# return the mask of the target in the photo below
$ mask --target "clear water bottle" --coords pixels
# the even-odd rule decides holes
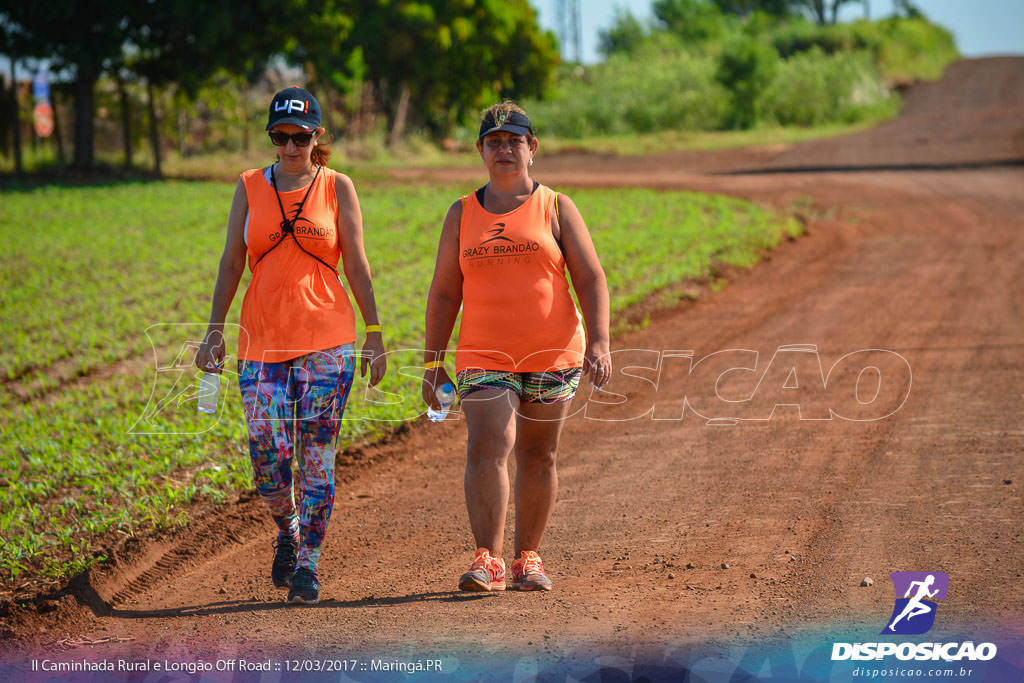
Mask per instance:
[[[198,400],[198,411],[211,414],[217,412],[219,394],[221,386],[221,376],[216,373],[210,373],[208,372],[203,374],[200,380],[200,384]]]
[[[435,390],[435,395],[441,407],[438,411],[432,407],[428,407],[427,414],[428,418],[434,422],[439,422],[445,419],[457,395],[455,387],[451,382],[446,382]]]

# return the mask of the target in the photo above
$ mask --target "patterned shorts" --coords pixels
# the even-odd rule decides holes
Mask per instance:
[[[571,400],[575,394],[582,376],[582,366],[550,372],[516,372],[470,369],[457,373],[458,392],[461,400],[474,392],[489,388],[506,389],[516,394],[522,403],[532,403],[551,404]]]

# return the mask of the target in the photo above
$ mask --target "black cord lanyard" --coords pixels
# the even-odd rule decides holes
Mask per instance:
[[[280,225],[281,237],[273,246],[261,255],[254,265],[253,269],[272,251],[283,242],[286,236],[290,235],[297,246],[304,252],[337,274],[337,269],[305,249],[295,236],[294,225],[300,215],[306,201],[320,173],[322,167],[318,165],[315,175],[297,209],[294,218],[288,219],[281,201],[276,182],[276,178],[274,170],[276,163],[271,166],[271,180],[282,216],[282,221]]]

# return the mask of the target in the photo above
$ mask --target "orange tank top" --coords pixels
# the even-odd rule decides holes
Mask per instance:
[[[539,184],[526,202],[508,213],[496,214],[486,211],[474,194],[463,197],[460,227],[460,264],[463,277],[463,308],[456,362],[457,370],[478,369],[523,372],[542,372],[582,366],[585,338],[581,318],[570,293],[562,250],[552,234],[551,223],[555,208],[556,192]]]
[[[341,254],[337,225],[338,210],[334,171],[323,168],[310,187],[278,193],[286,214],[291,219],[309,188],[309,195],[294,226],[294,239],[281,233],[282,215],[274,189],[261,168],[241,173],[248,201],[248,213],[245,231],[249,267],[253,275],[242,302],[239,359],[269,362],[281,362],[312,352],[355,341],[355,323],[353,307],[336,271]],[[310,253],[332,266],[334,271],[313,258]],[[283,236],[283,243],[273,248]]]

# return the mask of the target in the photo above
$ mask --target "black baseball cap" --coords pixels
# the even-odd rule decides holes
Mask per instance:
[[[304,89],[297,86],[292,86],[277,93],[273,98],[270,105],[266,131],[279,124],[293,124],[310,131],[314,130],[321,125],[321,111],[319,103],[313,95]]]
[[[518,135],[525,135],[533,133],[530,121],[524,114],[514,111],[500,112],[496,117],[495,112],[488,112],[481,123],[478,140],[482,140],[487,135],[494,132],[505,131]]]

